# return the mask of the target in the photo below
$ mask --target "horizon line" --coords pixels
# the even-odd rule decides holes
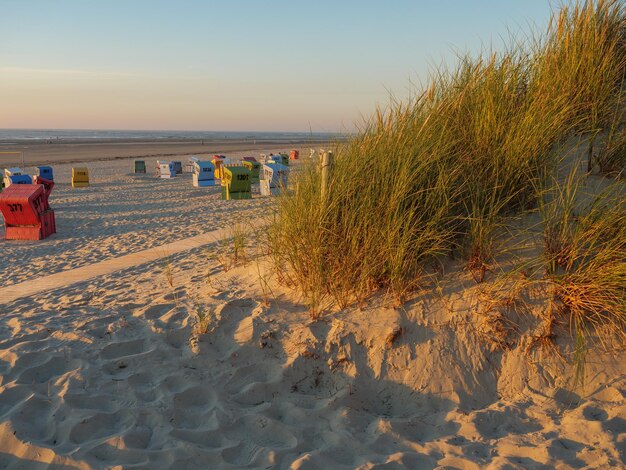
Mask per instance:
[[[301,134],[305,133],[310,134],[347,134],[352,133],[345,131],[315,131],[307,130],[297,131],[275,130],[268,131],[260,130],[232,130],[220,129],[216,130],[198,129],[146,129],[102,128],[91,128],[69,127],[65,128],[27,127],[0,127],[0,131],[7,130],[26,131],[24,130],[41,131],[114,131],[137,132],[213,132],[246,133],[266,133]]]

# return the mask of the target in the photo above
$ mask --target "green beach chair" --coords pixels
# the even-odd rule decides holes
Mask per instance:
[[[248,161],[244,160],[241,164],[250,171],[250,180],[252,184],[258,184],[260,179],[260,174],[261,164],[256,161]]]
[[[222,185],[222,200],[241,199],[251,199],[251,171],[241,165],[237,167],[224,167],[223,170],[224,173]]]
[[[144,160],[134,160],[134,173],[137,174],[141,173],[145,174],[146,172],[146,164]]]

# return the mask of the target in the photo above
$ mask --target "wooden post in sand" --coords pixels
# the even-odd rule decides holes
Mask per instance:
[[[332,170],[333,160],[333,153],[330,151],[322,153],[321,174],[321,196],[323,201],[325,200],[328,193],[329,184]]]

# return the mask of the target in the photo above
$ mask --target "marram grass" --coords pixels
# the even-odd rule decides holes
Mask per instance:
[[[336,156],[327,194],[322,198],[319,166],[312,162],[299,174],[295,192],[280,197],[277,217],[268,230],[272,259],[280,279],[303,293],[314,317],[332,303],[340,308],[365,302],[372,293],[383,291],[396,306],[448,257],[462,257],[477,283],[484,281],[487,264],[496,256],[494,238],[507,219],[544,206],[545,187],[558,180],[562,143],[575,136],[593,152],[593,143],[611,137],[597,164],[611,152],[620,154],[623,144],[623,124],[615,120],[623,115],[622,92],[626,59],[625,8],[621,2],[600,0],[572,5],[555,12],[547,32],[525,41],[514,41],[505,52],[485,54],[477,58],[461,57],[455,69],[438,71],[425,89],[406,102],[399,102],[375,113],[349,142],[334,149]],[[611,223],[623,222],[623,213],[613,213],[599,201],[575,225],[575,234],[567,217],[563,225],[546,229],[546,257],[566,315],[584,332],[583,324],[608,323],[623,329],[625,301],[623,282],[625,230],[617,230]],[[554,244],[569,243],[566,261],[554,258]],[[559,274],[557,263],[567,263],[567,276]],[[611,166],[619,167],[621,157],[610,154]],[[602,282],[616,287],[600,296]],[[622,207],[624,199],[613,200],[611,207]],[[612,243],[601,242],[610,230]]]

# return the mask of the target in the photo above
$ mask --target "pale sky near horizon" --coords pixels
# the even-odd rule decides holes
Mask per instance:
[[[498,48],[509,32],[529,32],[531,24],[543,31],[550,17],[550,0],[413,0],[361,1],[353,0],[265,0],[0,0],[0,128],[221,130],[228,131],[304,131],[325,132],[353,130],[353,124],[389,100],[389,92],[399,97],[406,96],[411,85],[427,79],[429,68],[454,59],[454,51],[475,53],[493,43]]]

